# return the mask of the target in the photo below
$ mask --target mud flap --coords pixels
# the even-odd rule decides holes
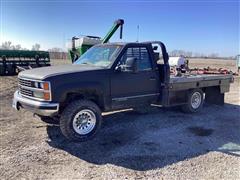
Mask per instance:
[[[209,104],[222,105],[224,105],[224,93],[220,93],[220,91],[219,87],[210,87],[206,89],[205,94],[205,102]]]

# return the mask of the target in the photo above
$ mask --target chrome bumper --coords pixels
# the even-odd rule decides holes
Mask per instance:
[[[19,94],[19,91],[16,91],[14,94],[13,102],[12,103],[12,107],[17,110],[20,110],[20,108],[23,108],[36,114],[44,116],[53,116],[57,114],[59,109],[59,103],[42,102],[34,100],[29,99],[24,97]]]

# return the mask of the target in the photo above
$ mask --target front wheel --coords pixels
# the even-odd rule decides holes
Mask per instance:
[[[182,108],[183,112],[190,113],[194,113],[200,111],[202,108],[204,99],[203,96],[203,91],[200,89],[195,89],[191,91],[188,96],[187,100],[187,104],[183,105]]]
[[[72,141],[78,142],[82,142],[88,140],[94,136],[97,132],[101,125],[102,118],[101,113],[101,111],[97,105],[91,101],[85,100],[78,100],[71,103],[66,107],[61,116],[60,121],[60,128],[64,136],[68,139]]]

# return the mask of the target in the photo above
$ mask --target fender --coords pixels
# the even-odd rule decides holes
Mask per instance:
[[[60,102],[58,103],[62,103],[66,101],[69,94],[77,94],[81,95],[86,96],[96,95],[100,104],[99,105],[105,108],[106,96],[107,98],[106,91],[103,90],[107,88],[102,84],[101,84],[98,82],[79,82],[81,83],[72,82],[70,83],[65,83],[55,87],[54,94],[54,100]]]
[[[83,93],[81,92],[90,93],[94,93],[99,96],[103,96],[104,94],[103,89],[104,91],[104,89],[103,85],[98,82],[82,82],[78,84],[74,83],[66,83],[61,85],[57,87],[56,86],[56,90],[55,95],[57,99],[59,99],[60,102],[64,102],[66,100],[67,96],[67,94],[72,93]]]

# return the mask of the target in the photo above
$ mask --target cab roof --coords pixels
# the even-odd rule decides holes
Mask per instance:
[[[145,43],[147,42],[111,42],[111,43],[97,44],[102,46],[106,45],[107,46],[111,45],[124,46],[130,44],[134,45],[135,44],[149,44],[150,42]]]

